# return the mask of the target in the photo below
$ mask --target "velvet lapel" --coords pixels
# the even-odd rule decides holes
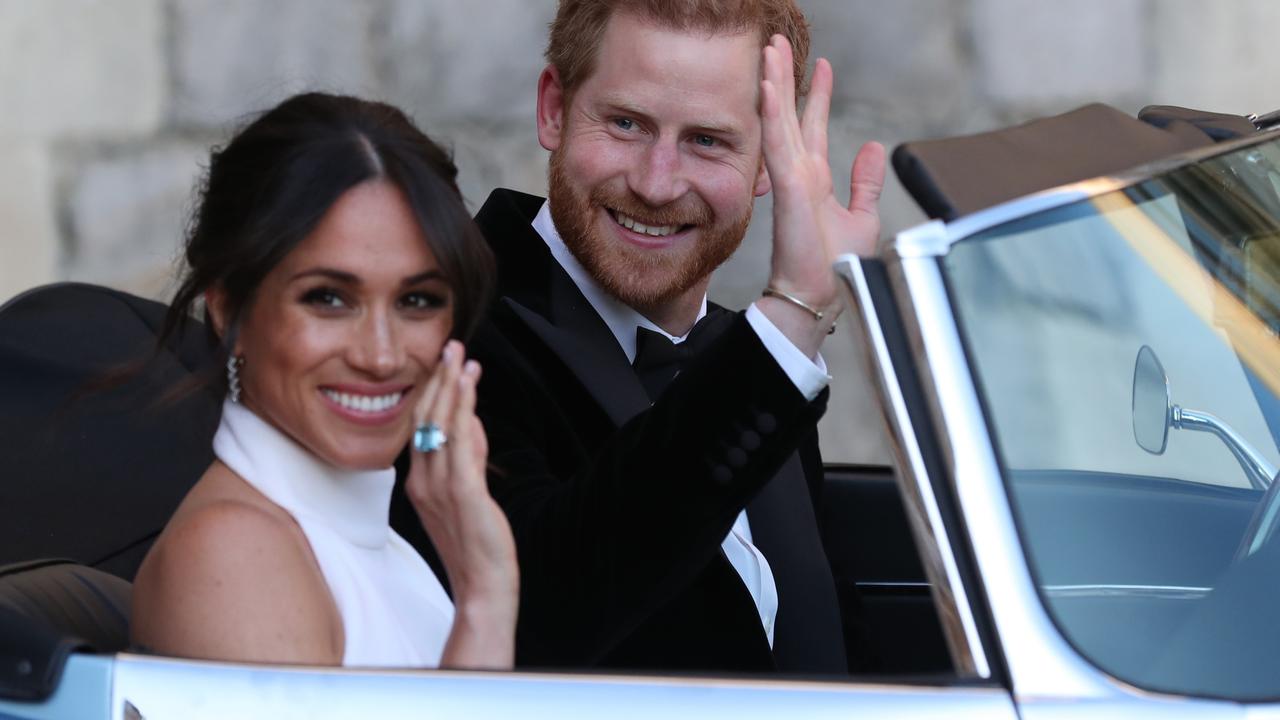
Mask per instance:
[[[621,425],[649,406],[648,397],[612,333],[554,258],[531,224],[543,202],[541,198],[507,190],[495,190],[475,218],[499,259],[499,298],[570,370],[616,425]]]
[[[649,406],[648,397],[613,335],[591,308],[572,305],[566,308],[557,308],[553,298],[553,319],[543,317],[511,298],[504,298],[503,302],[546,344],[573,373],[616,425],[620,426]],[[572,284],[566,276],[563,282]]]

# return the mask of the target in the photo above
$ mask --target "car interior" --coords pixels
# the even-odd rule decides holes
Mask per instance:
[[[128,650],[129,582],[173,510],[212,458],[208,440],[216,424],[218,401],[202,393],[175,395],[171,389],[205,372],[196,343],[199,325],[140,365],[137,359],[151,347],[163,320],[160,306],[103,287],[65,283],[29,291],[0,307],[0,390],[7,399],[0,414],[0,452],[6,459],[5,481],[0,487],[5,522],[0,524],[0,638],[0,656],[41,657],[48,665],[17,674],[18,663],[0,662],[0,696],[13,697],[48,694],[56,682],[56,668],[74,649],[109,653]],[[947,651],[892,474],[888,467],[835,465],[826,467],[824,535],[845,616],[851,671],[856,675],[939,674],[950,669]],[[21,628],[40,627],[41,654],[8,641]],[[75,333],[72,344],[49,328],[66,328]],[[61,352],[67,346],[94,348],[91,354]]]
[[[4,482],[0,484],[0,638],[0,697],[41,698],[56,686],[59,664],[73,651],[117,652],[128,649],[129,582],[174,508],[213,457],[209,445],[220,405],[216,398],[196,392],[176,397],[168,390],[189,378],[221,370],[204,366],[196,331],[183,334],[140,366],[135,360],[152,345],[163,320],[157,305],[106,288],[69,283],[31,290],[0,307],[0,455],[5,461]],[[958,139],[905,144],[894,151],[893,164],[904,185],[931,217],[948,220],[1031,191],[1123,169],[1183,149],[1212,142],[1224,116],[1190,117],[1162,109],[1149,112],[1144,124],[1104,106],[1088,106],[1073,118]],[[840,595],[851,673],[856,677],[952,677],[954,669],[891,467],[827,465],[822,521],[824,541]],[[1150,503],[1139,487],[1144,480],[1061,473],[1049,480],[1029,473],[1012,479],[1027,486],[1017,511],[1029,523],[1093,522],[1093,530],[1080,534],[1083,548],[1039,547],[1032,550],[1046,575],[1065,585],[1073,581],[1072,568],[1081,551],[1128,563],[1141,559],[1108,552],[1119,532],[1092,503]],[[1202,523],[1244,528],[1256,499],[1231,489],[1197,487],[1161,496],[1160,523],[1131,531],[1161,534],[1187,572],[1208,571],[1233,549],[1197,540],[1222,535]],[[1045,137],[1096,138],[1111,134],[1137,151],[1066,161]],[[1161,626],[1135,609],[1124,621]],[[990,169],[980,183],[972,180],[975,166]]]

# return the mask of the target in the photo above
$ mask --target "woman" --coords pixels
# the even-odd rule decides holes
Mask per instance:
[[[225,360],[226,375],[212,380],[227,399],[213,445],[216,460],[187,495],[139,570],[134,586],[132,640],[160,654],[228,660],[369,666],[511,667],[518,580],[510,528],[485,487],[486,440],[473,411],[479,366],[465,359],[460,342],[476,325],[492,280],[492,258],[462,204],[450,158],[393,107],[346,97],[307,93],[287,100],[243,129],[225,148],[214,151],[184,254],[189,268],[170,309],[164,337],[179,331],[198,300],[204,299],[209,340]],[[452,591],[452,602],[422,558],[387,526],[395,459],[412,437],[414,448],[405,489],[441,556]]]

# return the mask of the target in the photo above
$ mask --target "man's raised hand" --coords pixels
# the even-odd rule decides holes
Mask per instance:
[[[764,49],[764,76],[761,85],[764,156],[773,191],[773,250],[769,286],[823,312],[822,322],[797,305],[775,297],[762,298],[756,305],[805,353],[813,357],[840,309],[836,283],[830,266],[841,254],[869,255],[874,249],[881,229],[877,207],[885,175],[885,150],[879,143],[868,143],[860,149],[853,163],[849,204],[844,206],[835,197],[828,159],[827,127],[833,84],[832,66],[824,59],[817,60],[803,117],[798,117],[791,47],[785,38],[776,34]]]

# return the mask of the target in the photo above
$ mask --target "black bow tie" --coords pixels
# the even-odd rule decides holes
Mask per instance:
[[[713,314],[708,314],[694,325],[683,342],[674,344],[665,334],[637,326],[636,353],[633,366],[652,402],[656,400],[689,360],[698,354],[717,334],[707,330],[719,324],[719,318],[713,319]],[[730,316],[730,313],[716,313],[715,316]]]

